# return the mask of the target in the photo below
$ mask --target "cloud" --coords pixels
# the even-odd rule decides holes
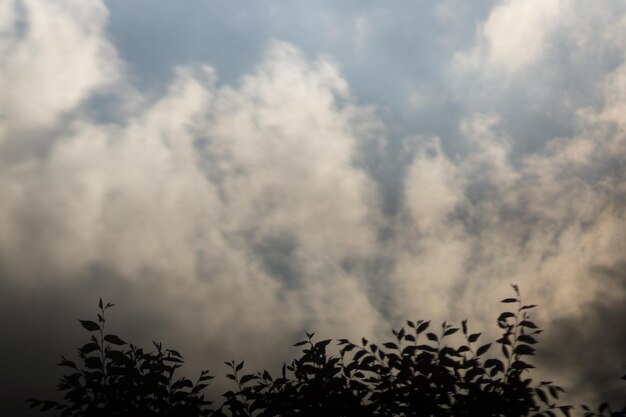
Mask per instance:
[[[15,130],[49,128],[66,112],[73,109],[95,88],[110,84],[118,77],[120,69],[115,51],[103,35],[108,12],[101,1],[56,1],[25,0],[3,2],[0,35],[0,88],[3,92],[3,99],[0,105],[0,129],[8,136]]]
[[[511,74],[525,69],[539,60],[547,53],[550,43],[550,37],[569,13],[569,0],[532,1],[512,0],[507,0],[501,2],[492,8],[487,19],[478,29],[478,41],[476,46],[468,52],[457,55],[457,65],[469,69],[477,69],[483,66],[483,61],[489,72]]]
[[[97,298],[97,280],[119,281],[136,306],[166,315],[166,323],[159,333],[165,338],[176,336],[177,344],[193,360],[214,366],[225,358],[205,355],[211,351],[265,362],[267,351],[281,351],[305,328],[339,336],[348,328],[354,337],[379,332],[383,319],[369,301],[366,287],[360,284],[361,261],[373,255],[377,231],[378,197],[372,181],[357,165],[361,137],[366,140],[372,112],[353,105],[346,83],[328,59],[309,60],[290,44],[275,42],[269,47],[263,61],[236,86],[219,85],[212,67],[180,68],[166,93],[155,101],[141,99],[127,120],[113,124],[101,123],[82,112],[80,101],[101,86],[97,83],[83,85],[79,97],[59,105],[57,113],[67,117],[46,120],[51,141],[47,153],[39,154],[28,149],[29,129],[1,136],[5,144],[20,146],[28,159],[3,162],[0,189],[4,202],[0,211],[0,242],[3,285],[12,292],[21,287],[41,287],[57,282],[64,287],[77,287]],[[17,106],[6,125],[14,126],[13,118],[21,120],[24,109]],[[74,304],[78,294],[70,292],[64,302]],[[115,302],[116,292],[101,294]],[[145,331],[132,327],[139,340]],[[91,44],[77,44],[89,53]],[[55,83],[46,76],[41,83]],[[43,312],[35,307],[32,315]]]
[[[598,281],[605,289],[584,307],[584,312],[574,316],[562,318],[554,321],[541,359],[546,366],[561,369],[572,383],[574,391],[593,398],[596,403],[609,401],[618,406],[623,405],[623,383],[620,379],[626,372],[626,363],[623,352],[626,347],[626,336],[622,322],[625,314],[624,307],[626,299],[624,288],[625,268],[623,263],[611,265],[599,265],[593,268],[591,278]]]
[[[107,9],[99,2],[6,2],[0,5],[0,55],[16,58],[0,62],[0,79],[7,98],[0,110],[0,278],[7,312],[0,320],[15,336],[25,332],[12,318],[21,313],[30,330],[41,327],[42,318],[63,320],[89,311],[99,295],[117,303],[127,322],[119,323],[120,334],[149,342],[151,337],[167,340],[186,354],[194,367],[209,366],[218,374],[222,360],[245,357],[251,365],[270,367],[293,353],[287,348],[306,329],[328,337],[379,336],[405,318],[470,319],[489,330],[498,300],[508,293],[511,281],[520,284],[527,301],[541,304],[541,325],[568,328],[590,308],[598,313],[587,323],[600,326],[620,297],[603,299],[607,286],[622,294],[623,282],[599,271],[623,270],[626,226],[622,212],[626,201],[623,22],[608,11],[589,15],[583,5],[562,1],[496,3],[478,28],[475,44],[450,57],[452,70],[440,69],[445,91],[424,90],[411,111],[427,113],[430,94],[446,95],[456,108],[436,116],[449,125],[450,137],[421,132],[398,138],[401,128],[383,125],[375,108],[364,107],[333,59],[278,40],[269,42],[259,61],[239,79],[224,81],[213,66],[198,64],[177,66],[170,84],[161,91],[136,92],[107,32]],[[373,42],[383,42],[378,20],[365,13],[348,27],[350,46],[366,52]],[[41,346],[45,339],[62,352],[77,335],[64,328],[28,339]],[[558,329],[547,341],[545,365],[558,374],[562,363],[552,358],[563,342]],[[550,111],[555,125],[567,125],[567,129],[549,129],[535,121]],[[581,72],[569,79],[560,58],[566,54]],[[460,23],[450,7],[438,9],[440,20]],[[100,117],[107,107],[125,109],[112,121]],[[573,381],[590,370],[582,367],[565,373]],[[19,355],[17,341],[1,349]],[[382,198],[393,199],[394,210],[384,209]],[[536,144],[527,147],[528,136],[537,131]],[[393,14],[380,12],[388,29]],[[390,79],[395,73],[377,72],[379,78]],[[23,355],[15,366],[29,366]],[[110,102],[93,104],[103,94]],[[600,44],[602,59],[593,59]]]

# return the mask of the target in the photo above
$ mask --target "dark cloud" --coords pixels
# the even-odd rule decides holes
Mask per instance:
[[[557,374],[565,372],[568,376],[568,390],[579,395],[593,396],[596,402],[609,401],[619,406],[625,405],[624,400],[625,381],[620,378],[626,374],[626,328],[624,324],[626,317],[626,263],[621,262],[610,266],[594,266],[590,272],[589,278],[598,282],[600,287],[599,294],[591,301],[581,306],[581,312],[573,316],[560,318],[552,321],[544,339],[539,358],[540,364],[552,370]]]

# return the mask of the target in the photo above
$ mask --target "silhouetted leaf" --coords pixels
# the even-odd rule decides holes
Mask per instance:
[[[538,388],[536,389],[535,390],[536,394],[538,395],[542,402],[543,402],[546,404],[548,404],[548,399],[546,394],[539,388]]]
[[[519,324],[521,327],[525,327],[533,329],[536,329],[537,327],[532,321],[524,320],[519,323]]]
[[[509,338],[509,335],[505,335],[499,339],[498,339],[495,341],[501,344],[510,345],[511,345],[511,342]]]
[[[468,339],[470,343],[473,343],[477,341],[481,334],[482,333],[474,333],[469,336]]]
[[[432,341],[438,341],[439,339],[437,335],[431,332],[427,333],[427,338]]]
[[[511,312],[502,312],[498,318],[498,321],[506,321],[506,319],[513,317],[515,317],[515,314]]]
[[[561,412],[562,412],[565,417],[571,417],[570,409],[571,411],[572,407],[570,406],[560,406],[559,408]]]
[[[429,326],[430,325],[430,321],[427,321],[422,323],[417,327],[416,332],[418,334],[419,334],[426,330]]]
[[[456,328],[450,328],[444,332],[444,336],[448,336],[453,334],[457,332],[460,329]]]
[[[315,344],[316,347],[324,347],[328,345],[332,340],[333,339],[325,339],[327,340],[323,340]]]
[[[96,343],[91,342],[82,346],[79,350],[80,352],[84,354],[88,354],[92,352],[100,349],[100,346]]]
[[[89,357],[85,359],[85,366],[90,369],[98,369],[102,368],[102,362],[100,358],[98,357]]]
[[[536,368],[532,365],[527,363],[520,360],[517,360],[511,364],[511,368],[519,370],[522,370]]]
[[[252,380],[256,379],[258,378],[254,375],[245,375],[241,378],[240,382],[242,385]]]
[[[537,342],[532,336],[526,335],[519,335],[518,337],[518,341],[529,344],[536,344]]]
[[[521,344],[516,346],[513,352],[514,353],[518,355],[534,355],[535,350],[530,346],[528,345]]]
[[[477,350],[476,355],[479,356],[480,356],[486,352],[487,352],[491,345],[491,343],[489,343],[482,346]]]
[[[100,326],[96,323],[92,321],[86,320],[79,320],[80,324],[81,322],[82,327],[89,331],[98,331],[100,330]]]
[[[507,298],[502,300],[501,299],[501,303],[512,303],[520,301],[516,298]]]
[[[105,341],[112,344],[117,345],[124,345],[127,343],[118,337],[119,336],[113,335],[105,335],[104,338]]]

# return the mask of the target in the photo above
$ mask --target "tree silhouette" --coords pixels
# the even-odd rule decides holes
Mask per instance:
[[[394,340],[379,345],[363,339],[358,344],[345,339],[338,340],[339,356],[326,353],[332,339],[315,341],[313,333],[294,345],[302,349],[299,357],[284,365],[279,376],[274,377],[266,370],[254,373],[244,373],[244,362],[224,362],[231,370],[225,376],[234,382],[236,388],[223,394],[224,403],[213,409],[202,393],[211,377],[203,370],[195,383],[184,377],[174,378],[175,371],[184,363],[181,355],[173,349],[164,349],[160,343],[154,343],[155,350],[148,353],[112,334],[105,334],[105,311],[114,305],[99,303],[98,322],[81,320],[81,324],[90,334],[90,341],[77,350],[81,367],[63,357],[58,365],[71,369],[70,374],[62,377],[58,389],[65,394],[63,403],[30,399],[31,406],[44,411],[55,411],[60,416],[154,416],[275,417],[354,416],[511,417],[526,416],[541,417],[570,416],[573,406],[561,402],[560,397],[564,390],[550,381],[535,382],[530,376],[534,367],[528,360],[534,355],[538,335],[543,332],[531,319],[531,312],[536,306],[523,303],[517,286],[513,285],[514,296],[500,301],[510,307],[498,316],[497,323],[502,332],[501,337],[492,342],[481,342],[481,333],[471,331],[465,319],[458,328],[445,322],[440,326],[432,326],[430,321],[407,321],[405,327],[393,331]],[[593,410],[587,406],[581,406],[585,417],[626,417],[626,407],[619,412],[605,403]]]

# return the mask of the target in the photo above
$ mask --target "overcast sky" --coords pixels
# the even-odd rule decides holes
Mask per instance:
[[[510,282],[519,284],[526,301],[541,305],[536,318],[546,329],[538,363],[578,398],[619,398],[626,355],[626,2],[577,0],[267,1],[231,2],[211,0],[0,0],[0,358],[11,358],[0,374],[2,402],[15,411],[24,397],[52,395],[60,370],[54,366],[60,354],[68,354],[85,339],[75,319],[94,316],[99,296],[118,305],[111,312],[111,326],[122,337],[146,346],[155,339],[179,350],[189,359],[189,372],[208,366],[214,374],[224,374],[223,360],[244,359],[251,369],[273,368],[296,352],[290,347],[307,329],[325,337],[385,337],[405,319],[469,320],[495,336],[499,299],[511,295]]]

